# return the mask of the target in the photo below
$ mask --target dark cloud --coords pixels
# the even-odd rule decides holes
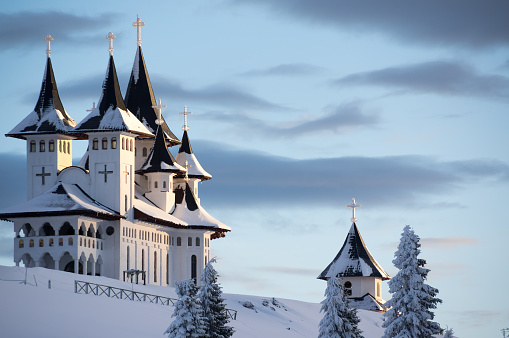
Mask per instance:
[[[312,65],[306,64],[282,64],[277,66],[265,69],[254,70],[243,73],[238,75],[252,77],[275,76],[284,76],[288,77],[313,75],[318,73],[323,72],[323,68]]]
[[[76,15],[57,11],[39,12],[19,12],[10,14],[0,13],[0,45],[3,50],[30,45],[37,44],[43,45],[43,37],[47,34],[51,34],[54,39],[58,42],[72,43],[76,45],[90,46],[90,43],[101,43],[104,39],[105,31],[116,18],[116,14],[106,13],[92,17]]]
[[[483,75],[478,73],[475,69],[461,62],[443,61],[434,61],[432,62],[421,63],[404,66],[392,67],[348,75],[333,82],[336,85],[369,85],[399,88],[409,92],[428,93],[433,93],[443,95],[451,95],[474,96],[502,98],[509,98],[509,78],[504,76],[494,75]]]
[[[307,118],[294,121],[281,122],[275,123],[268,123],[264,120],[251,117],[245,114],[237,112],[233,113],[213,112],[202,115],[202,119],[208,119],[216,121],[229,123],[234,125],[236,130],[240,130],[243,134],[248,134],[257,137],[269,137],[273,138],[296,137],[307,135],[313,135],[320,132],[343,133],[351,131],[355,128],[365,126],[374,126],[379,123],[380,119],[378,115],[368,115],[361,110],[360,104],[356,102],[346,104],[329,108],[333,112],[311,119]]]
[[[455,46],[471,48],[481,48],[509,44],[509,25],[507,25],[507,13],[509,13],[509,2],[504,0],[491,0],[487,1],[469,0],[454,0],[443,2],[430,1],[410,2],[403,0],[397,0],[389,2],[372,1],[298,0],[230,0],[237,4],[247,4],[266,7],[278,19],[286,16],[297,20],[320,25],[330,26],[357,33],[384,34],[405,43],[426,45]]]

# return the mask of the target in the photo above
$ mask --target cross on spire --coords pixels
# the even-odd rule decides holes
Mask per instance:
[[[356,203],[355,198],[352,198],[352,203],[350,205],[346,205],[346,207],[352,208],[352,217],[351,219],[352,223],[355,223],[357,220],[355,216],[355,209],[359,207],[361,207],[361,205]]]
[[[161,103],[161,99],[159,97],[159,101],[158,105],[154,106],[151,107],[155,109],[156,109],[157,115],[156,124],[160,125],[164,122],[163,121],[161,117],[161,110],[163,107],[167,107],[166,105],[162,105]]]
[[[47,177],[51,176],[51,173],[46,173],[45,171],[45,167],[42,167],[42,173],[38,174],[35,175],[41,177],[42,177],[42,185],[45,185],[45,177]]]
[[[49,59],[51,53],[50,42],[54,40],[50,34],[47,34],[43,39],[46,43],[47,44],[47,48],[46,53]]]
[[[113,39],[114,39],[117,37],[111,32],[110,31],[106,37],[109,41],[109,48],[108,50],[110,55],[112,56],[113,54]]]
[[[188,169],[189,167],[190,169],[191,165],[189,165],[187,160],[186,159],[184,167],[186,170],[185,177],[185,181],[188,182],[189,180],[188,173]]]
[[[145,26],[145,23],[141,21],[137,14],[137,18],[136,22],[133,23],[132,26],[137,28],[137,45],[140,46],[141,46],[141,27]]]
[[[107,175],[109,174],[113,174],[113,171],[109,171],[107,170],[107,166],[105,163],[104,167],[104,171],[100,171],[97,173],[102,174],[104,174],[104,182],[107,182]]]
[[[179,113],[179,115],[184,115],[184,127],[183,125],[182,130],[186,131],[190,129],[188,128],[187,123],[187,115],[193,114],[192,112],[188,112],[187,110],[187,106],[184,107],[184,111],[183,113]]]

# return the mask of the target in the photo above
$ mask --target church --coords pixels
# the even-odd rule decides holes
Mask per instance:
[[[334,276],[341,278],[344,287],[344,291],[349,299],[351,306],[360,309],[383,312],[387,309],[383,306],[382,291],[382,281],[387,280],[391,278],[374,258],[367,248],[356,224],[355,209],[362,205],[356,203],[355,199],[352,199],[352,204],[345,206],[352,209],[351,227],[341,249],[333,260],[322,272],[317,278],[323,280],[327,280]]]
[[[133,25],[137,30],[137,45],[134,63],[125,96],[121,94],[113,56],[113,34],[109,32],[109,58],[101,96],[88,115],[77,124],[64,108],[58,91],[51,60],[51,35],[45,37],[47,48],[46,66],[38,100],[33,111],[5,136],[26,140],[27,164],[27,202],[0,211],[0,218],[14,223],[14,262],[18,267],[21,263],[28,267],[42,267],[86,275],[104,276],[117,279],[141,275],[146,284],[173,285],[176,280],[193,279],[199,283],[202,270],[211,257],[211,241],[225,236],[232,229],[210,215],[201,205],[198,188],[200,183],[213,178],[200,164],[192,149],[188,133],[186,107],[183,113],[185,121],[181,141],[173,134],[161,114],[163,104],[156,102],[141,48],[141,28],[145,24],[138,18]],[[88,148],[77,166],[72,166],[73,142],[88,142]],[[179,147],[175,158],[169,149],[174,146]]]

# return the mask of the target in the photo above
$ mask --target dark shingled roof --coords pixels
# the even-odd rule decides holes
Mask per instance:
[[[193,152],[190,143],[188,135],[187,130],[184,130],[184,133],[182,138],[182,142],[178,152],[180,153],[185,152],[183,153],[192,154]]]
[[[154,145],[151,150],[147,158],[141,168],[137,172],[138,174],[142,174],[150,172],[164,172],[181,173],[185,173],[186,170],[178,164],[168,149],[166,142],[164,137],[162,128],[158,128],[156,134]]]
[[[177,154],[176,159],[177,163],[181,165],[181,166],[185,166],[187,160],[189,167],[187,169],[189,178],[198,178],[202,181],[208,180],[212,178],[210,174],[204,170],[198,161],[192,150],[188,135],[187,130],[185,130],[182,137],[182,143]],[[178,175],[178,177],[183,177],[183,175]]]
[[[337,277],[358,277],[363,276],[368,277],[377,277],[382,278],[382,280],[390,279],[390,277],[376,261],[367,249],[355,223],[353,223],[342,247],[335,258],[317,278],[325,280],[331,277],[331,275],[335,273]],[[365,272],[371,269],[370,273]]]
[[[138,46],[130,78],[125,97],[125,103],[128,109],[152,132],[156,131],[158,126],[156,125],[157,113],[153,106],[156,106],[156,103],[152,87],[144,59],[141,46]],[[167,140],[171,146],[181,143],[175,135],[171,131],[165,121],[160,127],[162,127]],[[161,115],[161,119],[165,120]]]
[[[29,115],[6,135],[7,136],[24,139],[24,135],[35,134],[42,134],[65,133],[69,132],[77,124],[66,112],[60,99],[50,57],[48,56],[44,75],[38,100],[34,109]]]
[[[146,136],[152,136],[151,132],[128,110],[122,97],[119,85],[115,66],[113,56],[110,55],[106,76],[102,88],[102,93],[97,107],[75,127],[74,131],[83,133],[88,132],[111,131],[127,131],[132,132]]]

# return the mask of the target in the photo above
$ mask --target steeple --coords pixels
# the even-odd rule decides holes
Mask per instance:
[[[144,59],[141,47],[141,27],[145,25],[138,17],[133,26],[137,28],[137,48],[134,62],[125,97],[125,102],[128,109],[143,123],[145,127],[153,133],[157,130],[157,125],[155,121],[157,117],[156,111],[153,108],[156,104],[152,87]],[[175,135],[171,131],[164,120],[161,127],[170,146],[176,145],[181,143]]]
[[[46,66],[38,100],[34,109],[30,114],[8,133],[5,135],[8,136],[22,139],[26,139],[26,135],[41,134],[64,134],[72,130],[76,126],[76,122],[68,115],[64,108],[60,99],[50,57],[50,42],[54,39],[48,34],[44,39],[47,44],[46,54],[47,54]]]
[[[179,174],[184,174],[186,170],[179,164],[177,162],[168,149],[165,139],[163,135],[164,134],[162,128],[157,128],[154,144],[145,162],[142,166],[136,173],[139,174],[144,174],[152,172],[165,172]]]
[[[109,50],[110,54],[106,75],[102,88],[102,93],[97,107],[78,124],[74,130],[77,132],[87,133],[92,132],[117,131],[125,131],[130,132],[144,136],[152,136],[153,134],[127,109],[121,94],[116,71],[113,55],[112,40],[115,36],[110,32],[107,37],[110,41],[110,46]]]

